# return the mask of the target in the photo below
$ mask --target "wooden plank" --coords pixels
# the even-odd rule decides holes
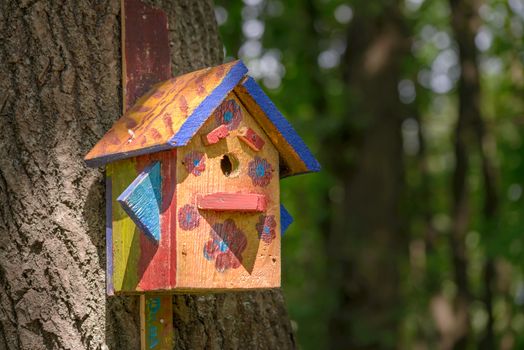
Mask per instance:
[[[125,190],[137,175],[135,159],[130,159],[108,164],[108,169],[111,169],[112,187],[112,212],[113,228],[112,232],[113,240],[113,284],[115,293],[123,291],[135,290],[137,284],[139,279],[137,269],[137,265],[140,254],[138,242],[140,233],[132,220],[118,203],[117,196]]]
[[[165,13],[146,4],[139,0],[121,0],[122,35],[123,99],[124,113],[129,108],[156,83],[171,78],[171,60],[167,17]],[[163,159],[162,166],[157,161],[159,175],[154,177],[152,184],[153,191],[156,198],[161,197],[156,206],[151,201],[153,209],[148,221],[154,222],[151,226],[142,220],[142,228],[159,241],[153,247],[151,240],[147,240],[145,235],[139,235],[138,251],[133,251],[136,255],[130,267],[130,275],[136,270],[139,280],[133,287],[137,289],[149,289],[168,288],[174,281],[171,274],[172,239],[176,235],[170,222],[174,216],[169,212],[176,209],[175,189],[173,185],[176,178],[172,171],[176,164],[176,152],[164,152],[151,156]],[[172,299],[171,295],[159,296],[141,295],[141,349],[172,350],[174,333],[173,326]],[[92,151],[96,156],[97,152],[107,153],[108,140],[114,146],[117,139],[123,135],[117,133],[118,125],[110,130]],[[139,120],[123,116],[123,125],[129,136],[125,144],[138,143],[135,132],[140,126]],[[136,162],[137,172],[142,171],[149,157],[142,157]],[[152,127],[149,135],[153,140],[158,138],[158,131]],[[142,135],[141,148],[149,148],[145,144],[146,138]],[[161,119],[169,132],[170,123],[166,123],[166,116]],[[142,122],[148,122],[147,115],[142,115]],[[136,110],[145,111],[139,102]],[[144,96],[141,101],[147,100],[148,96]],[[135,228],[134,239],[138,235]],[[135,155],[145,154],[137,151]],[[167,183],[162,184],[162,177]],[[161,202],[161,211],[158,207]],[[113,157],[109,156],[107,162]],[[133,155],[128,152],[128,157]]]
[[[245,127],[241,129],[240,130],[238,136],[240,139],[255,151],[260,151],[263,147],[265,143],[263,139],[252,129],[250,128]]]
[[[113,278],[113,234],[112,232],[113,228],[112,205],[112,182],[111,171],[112,167],[107,167],[106,172],[106,190],[105,194],[106,208],[106,289],[107,295],[114,295]]]
[[[202,136],[203,144],[208,145],[214,144],[218,142],[229,135],[229,131],[227,125],[222,124],[205,135]]]
[[[160,224],[161,190],[161,167],[159,162],[154,162],[145,168],[127,188],[121,193],[117,200],[123,208],[143,233],[158,243],[161,235]]]
[[[197,202],[198,208],[203,210],[226,211],[255,212],[265,212],[267,205],[266,197],[264,194],[244,193],[235,193],[220,192],[206,195],[199,195],[197,198]]]
[[[144,350],[169,350],[173,349],[173,318],[172,295],[162,295],[148,294],[140,296],[141,336],[141,348]]]
[[[167,16],[163,11],[148,5],[139,0],[122,0],[122,36],[123,90],[124,112],[134,104],[139,97],[143,95],[155,84],[171,77],[171,61],[169,45],[169,37]]]
[[[171,290],[175,284],[176,278],[176,256],[176,235],[176,221],[176,151],[166,151],[139,157],[137,160],[137,171],[141,171],[152,162],[157,162],[161,163],[161,173],[162,181],[161,192],[162,201],[160,211],[160,222],[161,238],[157,244],[144,235],[140,235],[139,243],[140,253],[137,269],[139,281],[135,291],[154,292]]]

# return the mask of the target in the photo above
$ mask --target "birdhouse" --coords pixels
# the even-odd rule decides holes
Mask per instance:
[[[246,75],[247,69],[240,60],[190,73],[157,84],[120,118],[84,158],[89,166],[106,166],[107,264],[108,293],[173,292],[236,290],[280,287],[281,235],[293,219],[280,203],[279,180],[285,177],[319,170],[319,164],[288,122],[252,78]]]

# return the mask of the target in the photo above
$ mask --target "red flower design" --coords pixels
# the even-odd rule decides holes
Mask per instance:
[[[271,164],[265,159],[256,156],[255,159],[248,164],[248,173],[252,180],[253,184],[258,186],[265,187],[270,183],[274,170]]]
[[[210,239],[204,246],[203,252],[204,256],[207,260],[211,260],[215,259],[215,267],[219,272],[223,272],[229,269],[235,269],[241,266],[242,258],[242,254],[247,246],[247,239],[243,232],[238,228],[232,219],[228,219],[223,223],[217,223],[213,225],[210,234]]]
[[[258,233],[259,239],[262,239],[266,244],[270,244],[276,236],[276,228],[277,224],[274,216],[272,215],[268,216],[262,215],[259,217],[259,221],[256,225],[256,229]]]
[[[205,169],[205,157],[204,153],[196,151],[192,151],[186,154],[182,162],[188,172],[194,174],[192,175],[199,176]]]
[[[227,125],[229,131],[236,129],[239,125],[242,118],[242,112],[240,107],[234,99],[230,99],[222,103],[214,112],[215,118],[219,126],[222,124]]]
[[[192,230],[199,226],[200,218],[197,208],[191,205],[187,204],[179,209],[178,214],[178,219],[179,227],[185,230]]]

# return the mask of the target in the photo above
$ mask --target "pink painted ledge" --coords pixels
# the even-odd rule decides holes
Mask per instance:
[[[197,207],[202,210],[225,211],[256,212],[265,212],[267,205],[266,195],[260,194],[231,193],[222,192],[220,193],[216,193],[205,195],[197,196]]]

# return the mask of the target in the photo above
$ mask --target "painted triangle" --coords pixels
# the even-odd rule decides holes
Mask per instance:
[[[161,237],[160,220],[161,198],[161,169],[159,161],[155,161],[144,169],[117,199],[124,210],[144,234],[153,240],[158,243]]]

